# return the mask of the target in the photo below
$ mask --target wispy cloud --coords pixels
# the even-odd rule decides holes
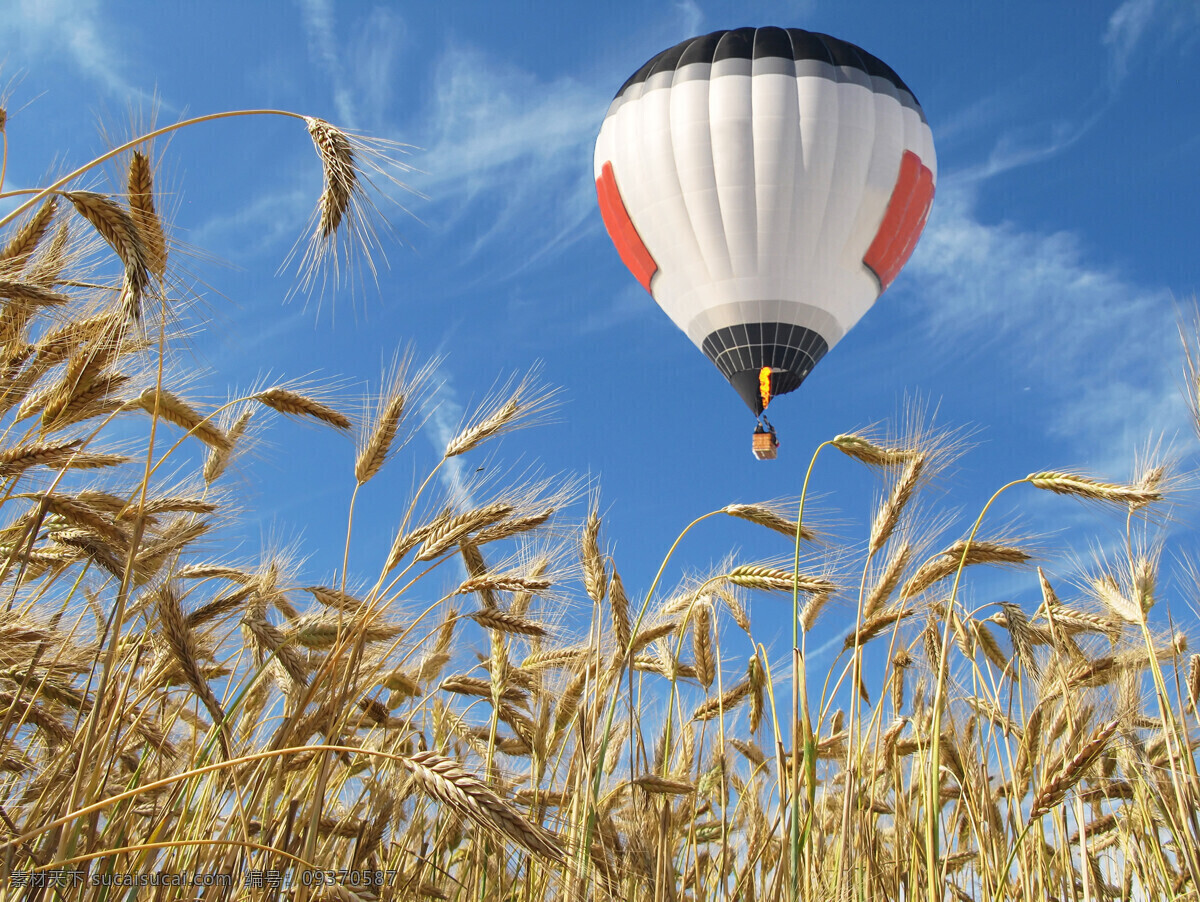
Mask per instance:
[[[346,49],[348,58],[352,61],[353,88],[358,100],[358,112],[361,119],[361,127],[374,132],[381,132],[386,128],[397,86],[405,84],[397,75],[399,61],[407,49],[409,36],[405,20],[386,7],[376,6],[358,21],[351,30]]]
[[[649,316],[655,308],[651,297],[639,286],[628,285],[614,296],[606,306],[588,312],[580,327],[580,332],[584,334],[602,332],[634,320]]]
[[[1079,141],[1106,115],[1129,76],[1133,65],[1151,50],[1147,45],[1160,45],[1181,39],[1200,28],[1200,5],[1164,4],[1159,0],[1124,0],[1110,16],[1100,42],[1105,51],[1106,86],[1083,100],[1077,113],[1060,117],[1050,122],[1030,122],[1030,108],[1042,94],[1042,90],[1033,90],[1023,77],[938,122],[937,135],[939,143],[945,145],[980,134],[992,134],[1006,119],[1020,122],[1005,129],[985,160],[955,173],[960,179],[983,180],[1016,168],[1050,159]]]
[[[1118,90],[1142,57],[1146,57],[1180,44],[1186,47],[1200,37],[1200,3],[1156,0],[1124,0],[1109,18],[1102,42],[1108,54],[1109,88],[1114,93]]]
[[[225,258],[239,261],[265,253],[278,253],[280,248],[296,242],[317,201],[319,185],[296,178],[294,185],[254,196],[237,209],[213,215],[189,234],[188,241]]]
[[[406,34],[403,20],[384,7],[376,7],[339,28],[335,4],[330,0],[298,0],[303,28],[307,38],[309,59],[326,75],[339,125],[349,128],[379,131],[385,124],[385,117],[392,95],[395,65]]]
[[[1110,17],[1103,42],[1109,52],[1109,75],[1110,87],[1115,90],[1128,75],[1130,61],[1147,30],[1159,6],[1159,0],[1125,0]]]
[[[1029,230],[1012,221],[985,223],[977,210],[981,189],[993,176],[1055,157],[1070,148],[1104,117],[1161,17],[1160,0],[1125,0],[1111,16],[1100,42],[1108,55],[1109,90],[1103,99],[1087,101],[1092,110],[1076,118],[1029,124],[1003,132],[983,161],[942,175],[931,221],[909,266],[935,337],[950,346],[1008,346],[1004,356],[1014,372],[1021,372],[1055,411],[1046,428],[1051,436],[1076,443],[1096,464],[1124,470],[1131,455],[1152,435],[1183,436],[1190,431],[1186,406],[1180,394],[1176,304],[1166,287],[1135,284],[1116,267],[1095,259],[1076,233]],[[977,119],[1003,106],[992,101],[967,117]]]
[[[996,141],[986,159],[980,163],[955,171],[954,176],[960,182],[981,181],[1017,168],[1049,159],[1069,148],[1087,134],[1103,118],[1103,110],[1097,110],[1079,121],[1060,120],[1033,127],[1026,126],[1006,132]]]
[[[1150,434],[1183,435],[1188,431],[1187,409],[1179,393],[1179,349],[1175,328],[1177,309],[1167,289],[1134,284],[1116,269],[1091,260],[1075,234],[1026,231],[1010,221],[986,225],[977,214],[978,184],[951,178],[940,183],[933,216],[909,267],[936,341],[954,347],[1004,345],[1003,358],[1015,373],[1022,373],[1056,411],[1046,430],[1053,436],[1079,443],[1096,460],[1096,448],[1109,456],[1105,462],[1126,465],[1130,455]]]
[[[420,163],[425,175],[413,179],[416,186],[442,203],[440,228],[451,229],[486,206],[488,227],[476,234],[467,251],[471,257],[497,241],[519,238],[525,247],[520,255],[523,262],[573,239],[582,223],[594,213],[594,189],[591,176],[591,148],[610,96],[569,76],[546,81],[467,46],[445,50],[434,70],[434,96],[417,127],[413,141],[427,148]]]
[[[333,8],[330,0],[300,0],[302,21],[307,38],[310,58],[325,71],[331,82],[334,103],[340,122],[348,127],[357,128],[358,122],[352,93],[349,89],[336,34]]]
[[[438,392],[425,394],[423,413],[426,417],[424,432],[437,454],[441,455],[454,437],[459,433],[465,420],[464,408],[458,400],[453,381],[453,373],[441,362],[432,374],[432,382],[438,385]],[[439,473],[439,477],[452,502],[461,509],[469,509],[475,506],[464,461],[461,457],[451,457],[444,462]]]
[[[683,31],[689,36],[701,33],[702,28],[705,17],[703,11],[695,0],[676,0],[675,9],[680,18]]]
[[[101,85],[106,91],[123,99],[154,100],[153,94],[138,87],[129,79],[127,58],[120,50],[128,46],[102,17],[98,0],[18,0],[7,5],[0,19],[0,43],[4,44],[7,52],[23,57],[36,57],[42,65],[49,59],[56,59]]]

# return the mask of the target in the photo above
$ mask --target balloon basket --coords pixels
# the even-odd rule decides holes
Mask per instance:
[[[760,460],[771,460],[776,459],[778,446],[774,434],[767,432],[757,432],[753,434],[752,449],[755,457]]]

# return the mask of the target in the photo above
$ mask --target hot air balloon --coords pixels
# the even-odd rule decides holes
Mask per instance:
[[[773,397],[795,390],[827,352],[859,321],[908,260],[924,227],[935,189],[936,161],[930,128],[912,91],[888,65],[857,46],[826,35],[790,28],[765,27],[718,31],[681,42],[651,58],[626,81],[610,104],[595,146],[594,170],[602,218],[623,262],[669,316],[722,373],[760,421],[753,446],[758,457],[774,457],[774,431],[762,428],[763,412]]]

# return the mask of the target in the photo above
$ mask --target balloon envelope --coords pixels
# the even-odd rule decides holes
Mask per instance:
[[[594,169],[602,217],[624,263],[670,317],[715,364],[756,414],[773,395],[793,390],[885,291],[911,254],[927,219],[937,177],[932,135],[917,99],[890,67],[851,43],[799,29],[744,28],[694,37],[656,55],[629,78],[612,101],[596,142]],[[769,396],[760,387],[763,368],[769,368]]]

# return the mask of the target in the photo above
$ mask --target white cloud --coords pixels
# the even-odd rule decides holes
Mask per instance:
[[[675,5],[676,10],[680,16],[682,29],[688,37],[702,33],[702,25],[705,17],[703,11],[694,0],[678,0]]]
[[[393,71],[405,37],[404,21],[386,8],[376,7],[353,19],[346,35],[339,34],[335,4],[330,0],[299,0],[302,25],[307,38],[309,58],[328,78],[338,124],[344,127],[378,132],[384,127],[387,108],[392,96],[392,86],[397,82]]]
[[[601,332],[647,316],[656,308],[653,299],[640,286],[628,285],[612,297],[606,306],[588,311],[580,327],[580,332],[584,334]]]
[[[956,171],[953,177],[960,182],[981,181],[1016,168],[1052,158],[1078,141],[1101,119],[1104,111],[1097,111],[1083,120],[1075,122],[1067,120],[1056,121],[1040,127],[1026,127],[1003,134],[996,142],[986,160],[981,163]]]
[[[423,412],[427,418],[423,430],[437,454],[441,455],[454,437],[459,433],[465,420],[464,409],[457,399],[450,371],[442,362],[433,372],[432,383],[438,386],[436,393],[426,394],[423,404]],[[462,456],[446,459],[439,472],[439,477],[453,504],[463,510],[475,507],[464,462]]]
[[[1109,18],[1103,42],[1109,54],[1110,88],[1115,91],[1129,74],[1134,57],[1140,53],[1161,51],[1173,43],[1181,43],[1185,47],[1196,39],[1200,24],[1200,4],[1193,2],[1169,2],[1164,4],[1161,0],[1124,0]]]
[[[1118,271],[1089,259],[1075,234],[1024,231],[1013,223],[984,224],[976,213],[977,183],[943,178],[929,225],[906,271],[912,275],[933,333],[931,344],[1003,343],[1012,371],[1023,373],[1056,411],[1046,428],[1051,435],[1077,443],[1098,465],[1127,468],[1131,453],[1151,435],[1186,435],[1189,430],[1186,406],[1179,392],[1180,350],[1176,331],[1177,307],[1166,289],[1133,284]]]
[[[319,181],[311,177],[307,180],[295,179],[293,186],[258,194],[236,209],[212,215],[186,237],[190,243],[226,258],[238,261],[264,253],[278,253],[280,247],[293,244],[302,237],[301,231],[316,205],[320,189]]]
[[[300,0],[302,21],[307,38],[310,58],[325,70],[331,81],[334,102],[340,124],[352,128],[359,127],[352,92],[349,88],[338,47],[333,8],[330,0]]]
[[[1079,112],[1050,122],[1029,122],[1031,105],[1043,94],[1022,79],[998,87],[993,93],[944,118],[937,126],[937,141],[944,146],[981,134],[993,134],[1004,120],[1021,122],[1002,134],[985,161],[956,173],[959,178],[981,180],[1021,166],[1049,159],[1081,139],[1104,117],[1127,78],[1134,58],[1147,53],[1146,44],[1163,45],[1172,41],[1185,40],[1200,24],[1200,6],[1175,5],[1164,10],[1160,0],[1124,0],[1109,18],[1101,43],[1106,53],[1107,91],[1087,97]]]
[[[474,49],[457,47],[445,51],[435,69],[433,99],[412,140],[427,148],[418,163],[424,174],[411,179],[417,188],[444,204],[442,227],[457,225],[470,208],[473,218],[485,206],[488,228],[476,236],[468,254],[475,254],[497,239],[511,240],[514,234],[538,249],[519,255],[524,260],[569,241],[594,211],[594,188],[591,176],[592,146],[610,96],[568,77],[544,81],[527,72],[499,62]]]
[[[1125,0],[1109,18],[1107,29],[1103,39],[1104,45],[1108,48],[1110,57],[1110,85],[1114,88],[1118,87],[1128,74],[1129,62],[1146,32],[1148,26],[1155,14],[1159,4],[1158,0]]]
[[[0,40],[9,52],[15,52],[22,57],[36,58],[42,66],[50,60],[65,62],[122,99],[154,100],[153,95],[135,86],[128,78],[126,56],[120,51],[129,45],[100,17],[98,0],[21,0],[8,6],[0,20]]]
[[[407,40],[407,30],[404,20],[387,8],[375,7],[356,24],[349,40],[345,55],[352,63],[353,85],[358,104],[358,112],[362,122],[361,127],[373,132],[382,131],[386,126],[395,87],[404,84],[395,72]]]
[[[912,274],[936,340],[960,347],[971,342],[1008,345],[1010,366],[1051,402],[1054,413],[1045,430],[1052,436],[1072,442],[1098,466],[1117,473],[1127,470],[1130,457],[1151,436],[1185,437],[1191,432],[1187,409],[1180,392],[1181,353],[1176,330],[1178,307],[1167,288],[1134,284],[1116,268],[1092,258],[1076,232],[1028,231],[1012,220],[987,225],[976,210],[981,187],[993,176],[1055,157],[1083,138],[1110,108],[1136,54],[1141,53],[1159,9],[1158,0],[1125,0],[1110,18],[1102,43],[1108,52],[1109,92],[1091,112],[1077,118],[1022,125],[1002,133],[984,161],[941,176],[931,221],[906,271]],[[1003,104],[994,99],[964,113],[964,121],[993,132]]]

